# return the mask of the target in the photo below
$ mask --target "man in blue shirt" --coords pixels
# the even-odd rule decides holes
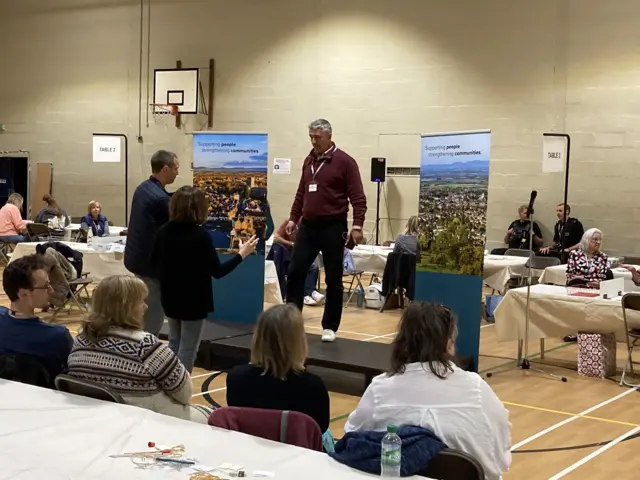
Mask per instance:
[[[146,301],[148,308],[145,313],[145,322],[144,329],[157,337],[164,323],[164,312],[160,297],[160,281],[150,262],[150,256],[156,234],[160,227],[169,221],[169,205],[170,195],[165,189],[166,185],[173,184],[179,172],[179,162],[177,156],[172,152],[160,150],[151,157],[151,165],[152,175],[137,187],[133,196],[124,257],[124,266],[145,283],[149,292]],[[180,252],[174,252],[177,256]]]
[[[0,307],[0,354],[26,355],[37,358],[48,371],[52,379],[67,369],[67,359],[72,348],[73,340],[68,330],[63,326],[44,323],[35,314],[35,309],[48,307],[52,290],[42,255],[29,255],[11,262],[3,271],[3,287],[11,302],[10,308]]]

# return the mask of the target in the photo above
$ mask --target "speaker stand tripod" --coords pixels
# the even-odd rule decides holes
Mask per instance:
[[[488,372],[486,376],[490,378],[494,375],[511,370],[513,368],[529,371],[530,370],[563,382],[567,382],[567,378],[562,376],[557,375],[532,366],[529,360],[529,335],[530,313],[530,293],[532,281],[532,272],[533,246],[534,237],[533,230],[534,221],[533,206],[534,195],[533,194],[528,210],[530,223],[529,234],[529,259],[527,263],[527,286],[525,322],[525,331],[524,340],[519,340],[518,353],[518,360],[515,367],[510,367],[494,372]],[[524,354],[521,358],[522,347],[520,342],[524,342]]]

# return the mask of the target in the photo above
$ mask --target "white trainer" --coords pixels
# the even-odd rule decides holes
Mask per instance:
[[[316,306],[317,304],[317,302],[310,296],[305,296],[303,300],[304,304],[308,306]]]
[[[324,329],[321,338],[322,343],[323,342],[331,342],[335,341],[336,337],[336,333],[333,331],[329,329]]]
[[[317,291],[313,291],[311,296],[318,306],[323,304],[325,300],[325,296],[320,293]]]

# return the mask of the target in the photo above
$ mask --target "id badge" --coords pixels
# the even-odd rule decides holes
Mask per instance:
[[[318,187],[317,183],[313,182],[314,183],[310,183],[308,187],[309,192],[316,192]]]

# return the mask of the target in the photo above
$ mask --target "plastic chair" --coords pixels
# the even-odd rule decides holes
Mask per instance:
[[[8,354],[2,354],[0,357],[0,378],[45,388],[53,389],[54,385],[50,374],[39,358],[30,355]]]
[[[94,382],[80,379],[68,375],[60,374],[55,379],[55,385],[58,390],[64,392],[108,402],[125,404],[125,402],[121,395],[115,392],[109,388]]]
[[[212,412],[208,420],[209,425],[216,427],[239,432],[266,439],[313,450],[322,451],[322,434],[318,425],[311,417],[299,412],[240,407],[222,407]]]
[[[484,480],[485,477],[483,467],[475,458],[468,454],[459,450],[446,448],[433,458],[425,471],[418,475],[437,480]]]
[[[48,226],[44,224],[36,223],[30,223],[26,225],[27,233],[30,242],[45,241],[49,240],[50,235],[50,230]]]
[[[627,386],[637,388],[639,385],[630,384],[625,381],[625,375],[628,367],[633,377],[635,375],[633,365],[632,352],[640,338],[640,329],[629,329],[627,317],[627,310],[640,311],[640,293],[628,293],[623,296],[622,303],[623,316],[626,338],[628,359],[625,364],[620,382],[620,386],[626,385]]]

